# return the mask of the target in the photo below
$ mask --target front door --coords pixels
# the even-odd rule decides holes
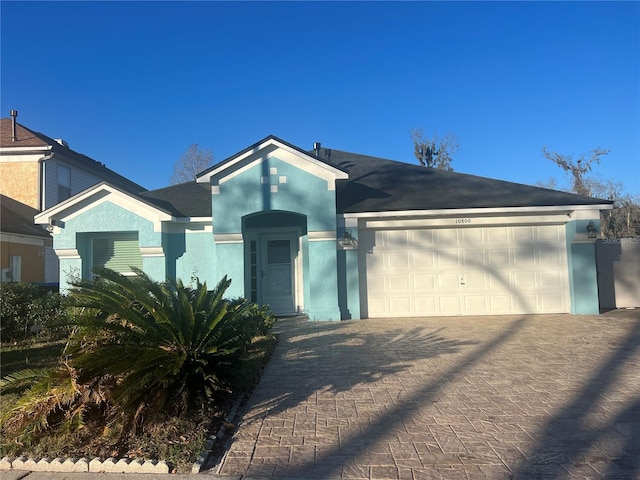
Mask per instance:
[[[287,315],[295,313],[295,284],[295,247],[294,243],[295,237],[291,236],[283,236],[269,235],[262,238],[262,303],[270,306],[276,315]]]

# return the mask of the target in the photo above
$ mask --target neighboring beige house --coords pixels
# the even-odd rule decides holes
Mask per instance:
[[[103,164],[87,156],[72,150],[64,140],[52,138],[41,133],[30,130],[17,122],[17,111],[11,110],[11,118],[1,118],[0,123],[0,190],[2,206],[1,245],[1,267],[3,274],[2,281],[26,281],[54,283],[59,279],[57,256],[53,250],[49,233],[43,230],[44,235],[39,234],[42,227],[33,224],[33,215],[53,206],[92,186],[105,181],[131,193],[143,193],[146,189],[109,169]],[[30,216],[34,231],[25,232],[24,215]],[[16,202],[8,202],[7,197]]]

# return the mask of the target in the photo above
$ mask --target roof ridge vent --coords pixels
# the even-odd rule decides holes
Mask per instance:
[[[53,139],[60,145],[68,148],[69,147],[68,142],[67,142],[63,139],[59,138],[57,139]]]

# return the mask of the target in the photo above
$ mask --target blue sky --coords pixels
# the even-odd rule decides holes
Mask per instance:
[[[460,144],[453,166],[456,171],[529,184],[554,176],[563,181],[564,173],[541,155],[542,148],[576,156],[601,146],[612,150],[594,170],[603,179],[622,181],[627,192],[640,194],[640,3],[632,2],[189,2],[1,2],[1,115],[7,117],[11,108],[19,110],[19,123],[50,136],[67,140],[73,149],[89,156],[150,189],[167,186],[176,161],[192,142],[211,150],[218,162],[271,134],[308,150],[316,140],[326,147],[415,163],[409,130],[423,127],[426,134],[456,133]]]

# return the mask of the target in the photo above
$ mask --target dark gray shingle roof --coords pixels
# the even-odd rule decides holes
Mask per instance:
[[[349,181],[339,182],[337,188],[337,208],[339,213],[351,213],[418,210],[543,206],[608,204],[610,201],[510,182],[454,172],[450,172],[374,157],[335,150],[331,150],[331,154],[328,158],[324,147],[320,153],[320,157],[348,173]]]
[[[317,159],[348,173],[350,179],[337,182],[337,213],[352,213],[421,210],[548,206],[610,204],[610,201],[510,182],[454,172],[448,172],[376,157],[335,150],[327,157],[327,148],[322,148]],[[138,194],[140,198],[178,217],[211,217],[211,191],[208,185],[190,182]],[[230,161],[227,159],[211,168],[217,167]],[[307,153],[315,156],[313,151]]]
[[[138,194],[139,197],[148,203],[152,204],[176,217],[211,217],[212,213],[212,204],[211,189],[209,185],[203,184],[199,184],[194,181],[171,186],[156,190],[149,191]]]

